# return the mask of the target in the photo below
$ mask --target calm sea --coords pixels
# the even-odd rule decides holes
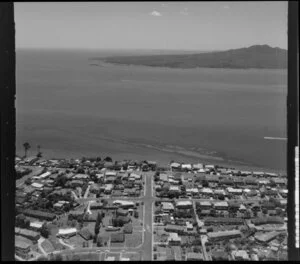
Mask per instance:
[[[278,140],[267,140],[263,137],[286,137],[286,116],[287,70],[263,70],[251,69],[245,70],[223,69],[175,69],[101,64],[97,66],[88,58],[113,55],[113,52],[95,51],[73,51],[17,50],[17,154],[23,155],[23,142],[28,141],[32,146],[29,154],[36,155],[36,145],[41,145],[42,151],[47,158],[57,157],[110,156],[114,159],[145,159],[166,162],[171,160],[239,165],[258,167],[283,172],[286,168],[286,141]]]

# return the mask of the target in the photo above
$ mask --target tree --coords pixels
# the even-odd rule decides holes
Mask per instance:
[[[23,145],[25,153],[25,157],[27,157],[27,152],[31,147],[29,143],[27,142],[26,141]]]
[[[44,223],[41,228],[40,232],[43,237],[48,238],[49,234],[50,233],[46,223]]]
[[[205,187],[209,187],[209,182],[207,180],[203,180],[202,182],[202,186]]]
[[[40,151],[41,147],[40,145],[37,145],[38,153],[37,151],[37,156],[38,158],[42,157],[42,152]]]
[[[103,160],[107,162],[112,162],[112,158],[108,156]]]

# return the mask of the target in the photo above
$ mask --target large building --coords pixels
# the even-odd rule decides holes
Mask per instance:
[[[207,234],[208,236],[209,241],[215,241],[227,239],[238,238],[242,236],[241,232],[238,230],[229,230],[227,231],[211,232]]]

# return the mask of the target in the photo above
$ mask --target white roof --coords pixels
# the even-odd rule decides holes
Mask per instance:
[[[201,191],[203,193],[213,193],[212,189],[208,188],[202,188]]]
[[[32,178],[37,179],[45,178],[51,175],[51,172],[48,171],[38,176],[35,176]]]
[[[30,222],[30,227],[39,228],[41,228],[43,224],[42,222]]]
[[[228,190],[226,191],[233,193],[242,193],[243,190],[241,189],[237,189],[230,187],[226,189]]]
[[[96,174],[96,177],[99,178],[104,177],[104,174],[100,173],[102,174]]]
[[[141,175],[135,174],[136,173],[131,173],[130,177],[135,177],[133,178],[140,179],[141,177]]]
[[[104,260],[109,261],[114,261],[115,259],[115,257],[111,256],[108,257]]]
[[[192,167],[192,165],[190,164],[182,164],[181,167],[184,168],[191,169]]]
[[[174,162],[169,165],[172,167],[179,167],[182,165],[180,163]]]
[[[282,189],[278,191],[281,193],[288,193],[288,190],[286,189]]]
[[[59,229],[58,234],[59,235],[63,235],[72,234],[77,232],[77,229],[75,228],[67,228],[65,229]]]
[[[245,188],[247,189],[242,190],[245,192],[250,192],[252,190]]]
[[[203,164],[199,163],[197,164],[193,164],[193,168],[199,169],[203,169]]]
[[[198,173],[199,172],[205,173],[204,172],[206,171],[203,169],[199,169]]]
[[[45,185],[39,183],[35,183],[35,182],[30,185],[33,187],[37,188],[41,188]]]
[[[225,201],[221,201],[223,202],[217,202],[213,205],[216,207],[217,206],[223,206],[226,207],[224,206],[228,207],[228,203]]]
[[[116,176],[117,174],[117,172],[113,171],[106,171],[105,175],[108,176]]]
[[[205,165],[205,168],[212,169],[210,168],[215,168],[215,165]]]
[[[85,179],[89,177],[87,174],[76,174],[76,175],[72,177],[75,179]]]
[[[178,206],[191,205],[192,205],[192,201],[177,201],[176,205]]]
[[[136,204],[132,201],[120,200],[116,200],[112,203],[114,204],[129,205],[133,205]]]
[[[179,191],[179,186],[175,186],[171,185],[169,189],[171,192],[171,190],[174,191]]]

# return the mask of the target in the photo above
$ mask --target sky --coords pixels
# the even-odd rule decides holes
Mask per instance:
[[[91,49],[151,49],[174,50],[224,50],[265,44],[276,47],[287,49],[287,2],[283,1],[249,2],[191,2],[184,1],[180,2],[37,2],[15,2],[16,48]]]

